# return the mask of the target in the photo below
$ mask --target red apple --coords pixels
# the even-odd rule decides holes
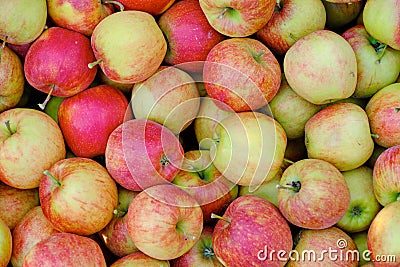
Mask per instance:
[[[117,260],[112,265],[111,263],[110,267],[126,267],[133,266],[160,267],[168,267],[170,266],[169,261],[155,259],[143,253],[144,252],[137,251]]]
[[[201,209],[195,199],[181,189],[171,184],[162,184],[153,186],[141,192],[134,198],[129,207],[128,212],[128,230],[134,243],[139,250],[151,257],[161,260],[168,260],[176,258],[184,254],[192,248],[199,239],[203,228],[203,215]]]
[[[81,235],[91,235],[103,229],[112,219],[113,213],[118,201],[118,194],[116,185],[114,181],[103,166],[91,159],[75,157],[62,160],[57,162],[49,169],[45,171],[39,186],[39,195],[44,215],[50,222],[57,231],[74,233]]]
[[[70,233],[57,233],[38,243],[29,251],[24,260],[23,267],[32,267],[41,266],[45,267],[49,266],[91,266],[106,267],[106,263],[102,252],[98,244],[93,240],[89,238]]]
[[[10,230],[6,223],[0,218],[0,266],[3,267],[7,267],[11,257],[12,251],[13,238]]]
[[[153,121],[141,119],[134,119],[125,122],[116,128],[111,134],[108,140],[105,155],[105,163],[108,171],[118,184],[130,190],[139,191],[157,184],[169,183],[179,171],[183,158],[183,149],[177,137],[167,128]]]
[[[58,121],[62,132],[66,142],[71,151],[78,157],[86,157],[90,158],[104,154],[109,136],[113,130],[123,123],[128,107],[128,101],[122,92],[108,85],[100,85],[95,87],[89,88],[71,97],[65,99],[60,105],[58,111]],[[85,110],[85,114],[82,114],[82,110]]]
[[[169,8],[174,2],[176,0],[150,0],[152,1],[144,0],[119,0],[118,2],[122,4],[124,6],[124,10],[136,10],[143,11],[149,13],[153,15],[159,15]]]
[[[259,41],[249,38],[231,38],[223,41],[214,46],[209,53],[204,64],[203,77],[207,93],[210,97],[219,101],[227,105],[236,112],[244,111],[255,110],[264,106],[275,96],[279,88],[281,81],[281,70],[278,61],[268,48]]]

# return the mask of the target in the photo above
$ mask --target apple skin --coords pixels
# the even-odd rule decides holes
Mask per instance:
[[[153,186],[139,193],[132,201],[128,210],[128,231],[134,243],[139,250],[151,257],[161,260],[170,260],[179,257],[189,251],[200,238],[203,227],[203,216],[201,208],[195,199],[183,190],[172,184],[162,184]]]
[[[365,3],[361,0],[355,1],[346,0],[341,2],[337,1],[337,2],[326,0],[321,0],[324,6],[326,11],[326,28],[331,29],[338,32],[342,29],[347,27],[347,25],[357,18],[361,11]]]
[[[183,149],[177,137],[167,128],[153,121],[140,119],[134,119],[125,122],[116,128],[111,134],[108,140],[105,155],[105,163],[108,171],[116,182],[125,188],[135,191],[140,191],[154,185],[167,183],[171,181],[179,171],[183,160]]]
[[[280,186],[285,188],[278,187],[278,205],[279,209],[285,218],[291,223],[297,226],[308,229],[322,229],[330,227],[337,223],[345,214],[349,207],[350,201],[350,192],[342,173],[335,167],[331,164],[325,161],[317,159],[305,159],[296,162],[288,167],[283,173],[280,182]]]
[[[371,259],[376,267],[392,267],[399,266],[400,260],[400,246],[399,242],[400,238],[399,232],[400,220],[400,201],[395,201],[384,207],[376,216],[372,222],[368,231],[367,240],[368,248],[371,252]],[[382,261],[385,254],[388,260],[385,262],[379,262],[379,256]],[[389,261],[389,255],[391,255],[392,259]],[[395,256],[395,261],[392,260]]]
[[[22,59],[24,59],[32,43],[33,42],[21,45],[15,45],[10,43],[6,43],[6,47],[7,46],[12,50]]]
[[[54,96],[53,98],[52,96],[46,105],[44,111],[47,114],[57,123],[58,123],[58,113],[59,107],[61,103],[65,98],[61,97]]]
[[[371,132],[378,137],[374,136],[374,141],[379,145],[388,148],[393,146],[400,145],[400,130],[398,126],[400,122],[400,108],[400,83],[393,83],[383,88],[373,95],[367,104],[365,110],[369,120]]]
[[[95,241],[89,238],[70,233],[55,233],[46,239],[39,242],[29,251],[25,258],[22,266],[25,267],[41,266],[45,267],[50,266],[92,266],[107,267],[106,262],[100,247]]]
[[[373,153],[369,159],[368,158],[367,164],[370,168],[374,168],[374,166],[378,157],[379,157],[382,152],[386,150],[386,148],[380,146],[376,144],[375,144]]]
[[[15,188],[7,185],[0,182],[0,217],[7,225],[12,231],[18,223],[22,220],[26,213],[33,208],[40,205],[39,200],[38,188],[24,190]]]
[[[98,71],[98,77],[102,84],[105,84],[113,87],[121,91],[126,95],[131,95],[131,92],[134,84],[132,83],[121,83],[110,80],[104,73],[100,68]]]
[[[208,223],[212,221],[211,214],[214,213],[218,214],[223,212],[228,205],[238,196],[238,186],[225,178],[214,166],[208,150],[192,150],[186,152],[184,155],[184,159],[181,170],[174,178],[175,179],[171,182],[181,188],[194,197],[199,204],[203,212],[204,223]]]
[[[373,170],[373,187],[374,193],[377,199],[382,206],[385,206],[392,202],[400,200],[400,182],[398,178],[400,174],[400,145],[394,146],[387,149],[380,154],[375,163]]]
[[[107,16],[113,13],[114,10],[112,5],[102,3],[105,1],[91,0],[68,0],[64,1],[54,0],[48,0],[47,3],[48,14],[50,18],[57,26],[76,31],[85,35],[90,36],[98,23]]]
[[[128,101],[122,92],[108,85],[99,85],[85,90],[71,97],[65,99],[60,105],[58,111],[58,121],[65,140],[69,148],[76,156],[81,157],[93,158],[94,156],[104,155],[109,135],[116,128],[123,123],[128,107]],[[82,116],[82,110],[85,110],[85,116]]]
[[[58,233],[49,222],[44,215],[41,206],[36,207],[31,209],[17,225],[13,231],[13,248],[12,253],[11,262],[14,267],[22,267],[24,259],[26,255],[30,250],[34,246],[41,241],[46,239],[53,234]]]
[[[133,243],[129,234],[127,226],[127,216],[124,216],[127,214],[129,206],[134,197],[139,193],[137,192],[128,190],[122,187],[118,187],[118,197],[119,201],[117,206],[114,212],[114,216],[110,222],[106,227],[99,231],[99,235],[106,246],[113,254],[119,257],[123,257],[134,252],[139,251]]]
[[[355,53],[357,61],[357,85],[353,97],[367,98],[372,96],[379,90],[395,82],[400,72],[400,51],[397,51],[389,47],[386,48],[384,52],[376,49],[369,39],[372,38],[366,31],[363,25],[357,25],[350,28],[343,33],[342,37],[347,40],[352,47]]]
[[[136,266],[157,267],[169,267],[170,265],[169,261],[165,260],[161,260],[155,259],[147,255],[142,252],[138,251],[130,254],[124,257],[119,259],[109,266],[112,267],[123,267]]]
[[[195,82],[189,74],[182,70],[175,67],[161,66],[151,77],[144,81],[136,83],[133,87],[131,99],[131,103],[133,114],[136,119],[143,119],[152,120],[161,124],[171,130],[174,134],[178,134],[189,126],[196,117],[200,104],[200,96]]]
[[[281,7],[275,7],[275,10],[271,18],[265,26],[256,33],[256,37],[274,51],[276,54],[281,56],[285,54],[288,49],[299,39],[315,31],[324,29],[326,20],[326,13],[323,5],[320,0],[280,0],[279,3]]]
[[[265,26],[272,16],[275,6],[275,1],[271,0],[252,0],[244,2],[240,1],[224,0],[220,1],[210,0],[200,0],[199,3],[208,21],[213,28],[224,35],[231,37],[246,37],[252,35]]]
[[[284,266],[286,262],[280,261],[274,257],[273,259],[268,258],[263,261],[258,258],[262,252],[266,245],[268,245],[268,250],[273,250],[277,251],[282,250],[289,252],[292,247],[292,235],[288,224],[275,206],[267,200],[257,196],[240,196],[233,201],[228,207],[222,217],[230,221],[219,220],[214,228],[212,240],[213,248],[216,256],[224,266],[238,267],[241,266]]]
[[[349,103],[337,103],[324,108],[307,121],[305,128],[305,142],[309,158],[318,158],[330,162],[341,171],[348,171],[359,167],[367,161],[373,153],[374,143],[370,133],[370,127],[366,113],[362,108],[355,104]]]
[[[103,166],[93,160],[86,158],[75,157],[61,160],[56,163],[48,170],[49,174],[44,174],[40,183],[39,190],[39,195],[42,208],[44,215],[48,219],[55,229],[61,232],[68,232],[80,235],[91,235],[103,229],[111,220],[113,216],[113,212],[118,202],[118,196],[117,187],[114,181]]]
[[[24,79],[23,66],[21,61],[19,57],[9,48],[6,45],[4,48],[0,48],[1,53],[0,56],[0,85],[1,89],[0,104],[0,113],[8,109],[15,107],[21,99],[24,89],[25,80]]]
[[[7,267],[9,262],[11,258],[13,242],[13,239],[12,234],[9,228],[5,222],[0,218],[0,266],[3,267]]]
[[[326,266],[349,267],[358,267],[358,261],[357,256],[352,252],[357,251],[357,246],[348,234],[342,230],[336,227],[331,227],[324,229],[318,230],[302,229],[299,234],[299,239],[294,249],[299,253],[291,255],[297,260],[290,260],[286,267],[298,267],[302,266],[307,267],[322,267]],[[328,252],[330,249],[332,256]],[[337,253],[332,253],[335,249]],[[309,256],[311,260],[308,259]]]
[[[203,73],[203,78],[206,91],[210,97],[227,105],[236,112],[255,110],[265,106],[276,94],[279,89],[281,81],[281,71],[280,66],[276,58],[268,48],[259,41],[251,38],[232,38],[220,42],[211,49],[204,64]]]
[[[26,108],[14,108],[0,113],[0,139],[2,143],[0,150],[0,180],[10,186],[21,189],[30,189],[38,187],[42,176],[43,171],[66,156],[66,151],[63,137],[59,126],[45,113],[37,110]],[[9,121],[10,127],[13,133],[11,134],[4,122]]]
[[[0,4],[0,8],[2,11],[0,15],[0,39],[3,40],[6,38],[7,43],[21,45],[29,43],[35,40],[42,32],[45,27],[47,16],[47,5],[45,0],[17,0],[13,1],[2,1]]]
[[[381,208],[381,207],[374,194],[373,183],[373,170],[365,165],[350,171],[342,172],[350,192],[350,202],[349,207],[346,213],[340,221],[335,225],[348,233],[352,233],[367,230],[372,221]]]
[[[370,266],[368,265],[364,265],[371,261],[370,260],[369,256],[366,251],[368,251],[367,238],[368,231],[367,230],[359,232],[350,234],[350,236],[353,240],[356,245],[358,250],[360,254],[359,266]],[[369,267],[373,267],[375,265],[373,265]]]
[[[121,0],[117,1],[119,2],[124,6],[124,10],[136,10],[143,11],[149,13],[153,15],[159,15],[163,13],[165,11],[170,8],[170,6],[176,1],[174,0],[154,0],[150,1],[144,0]]]
[[[230,116],[222,120],[215,129],[213,137],[215,141],[215,145],[210,148],[210,153],[214,165],[222,174],[226,178],[232,182],[239,185],[250,186],[250,190],[254,190],[260,185],[267,182],[273,178],[279,170],[283,162],[287,141],[286,135],[280,124],[270,117],[262,113],[254,112],[241,112]]]
[[[284,73],[288,83],[296,93],[311,103],[319,105],[350,97],[355,91],[357,80],[357,63],[355,54],[351,46],[345,39],[335,32],[328,30],[317,30],[303,37],[290,47],[285,55],[283,64],[284,68]],[[335,72],[335,75],[329,76],[325,74]],[[324,61],[320,60],[324,57]]]
[[[223,267],[223,266],[216,257],[213,249],[212,242],[213,228],[209,225],[204,226],[199,240],[189,251],[178,258],[174,259],[170,261],[171,267],[189,267],[193,266],[210,267]]]
[[[363,22],[366,29],[368,33],[376,39],[383,43],[388,45],[396,50],[400,50],[400,13],[398,12],[399,8],[400,0],[391,0],[387,1],[377,0],[368,0],[365,4],[363,12]]]
[[[103,19],[95,28],[91,37],[91,44],[96,60],[101,60],[99,66],[107,77],[115,82],[126,83],[134,83],[142,81],[150,77],[158,68],[161,64],[166,53],[167,45],[161,30],[158,26],[153,16],[148,13],[134,10],[114,13]]]

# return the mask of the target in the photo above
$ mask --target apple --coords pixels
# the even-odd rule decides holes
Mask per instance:
[[[23,94],[25,81],[24,80],[23,66],[21,61],[19,57],[9,48],[6,45],[4,48],[0,48],[0,85],[1,89],[0,102],[0,112],[15,107],[19,102]]]
[[[258,39],[268,46],[272,51],[281,56],[285,54],[290,47],[299,39],[315,31],[324,29],[326,20],[326,12],[321,0],[277,0],[274,12],[267,24],[256,33],[256,38]]]
[[[9,262],[11,258],[12,250],[13,238],[10,230],[6,223],[0,218],[0,266],[3,267],[7,267]]]
[[[138,192],[128,190],[122,187],[118,187],[118,198],[119,202],[114,212],[114,216],[106,227],[99,231],[99,235],[106,246],[113,254],[119,257],[123,257],[134,252],[139,251],[133,243],[129,234],[127,226],[127,214],[129,206],[133,199],[138,193]]]
[[[30,189],[38,187],[44,170],[45,170],[58,161],[65,158],[66,152],[64,141],[60,128],[48,115],[43,112],[37,110],[26,108],[14,108],[0,113],[0,138],[1,142],[0,149],[0,180],[10,186],[22,189]]]
[[[105,155],[105,163],[108,171],[117,183],[129,190],[140,191],[154,185],[167,183],[173,180],[175,176],[179,171],[183,160],[183,149],[177,137],[167,128],[153,121],[140,119],[134,119],[125,122],[116,128],[110,135],[108,139]]]
[[[45,0],[15,0],[11,1],[1,1],[0,6],[1,13],[0,14],[0,39],[12,44],[18,44],[20,45],[29,43],[35,40],[42,32],[45,27],[47,16],[47,6]]]
[[[359,232],[350,234],[350,236],[353,240],[357,247],[357,249],[359,252],[360,257],[359,262],[359,266],[366,266],[363,264],[366,264],[371,261],[370,260],[369,256],[370,257],[368,249],[367,240],[367,235],[368,231],[367,230]]]
[[[73,154],[79,157],[85,157],[92,158],[100,155],[104,155],[109,135],[116,128],[123,123],[128,107],[128,101],[122,92],[108,85],[99,85],[85,90],[75,95],[64,100],[60,105],[58,111],[58,121],[62,132],[66,142]],[[82,116],[82,110],[85,110],[85,116]]]
[[[95,28],[91,36],[91,45],[97,62],[92,62],[90,68],[98,64],[106,76],[111,80],[122,83],[134,83],[142,81],[150,77],[158,68],[161,64],[165,55],[167,48],[167,44],[160,29],[157,24],[154,17],[148,13],[134,10],[128,11],[113,13],[102,20]]]
[[[365,109],[367,115],[369,120],[371,131],[373,133],[374,141],[379,145],[387,148],[393,146],[400,145],[400,130],[397,126],[400,122],[400,83],[393,83],[381,89],[371,97]]]
[[[39,195],[44,215],[50,222],[56,230],[63,232],[68,232],[80,235],[91,235],[103,229],[111,220],[113,216],[113,212],[118,202],[118,196],[117,187],[114,181],[103,166],[92,159],[76,157],[60,160],[44,172],[39,188]]]
[[[350,28],[343,33],[342,37],[346,39],[352,47],[355,53],[357,61],[357,85],[353,97],[367,98],[373,95],[379,90],[395,82],[400,72],[400,52],[388,47],[383,51],[382,43],[380,43],[367,33],[363,25],[357,25]]]
[[[44,112],[50,116],[57,124],[58,122],[58,113],[59,107],[62,102],[65,98],[61,97],[54,96],[48,101],[45,107]]]
[[[137,10],[146,12],[151,14],[155,16],[155,15],[159,15],[161,14],[169,8],[175,1],[176,0],[154,0],[150,1],[144,0],[118,0],[118,2],[122,4],[124,6],[124,10]]]
[[[336,103],[321,110],[308,120],[305,126],[305,142],[309,158],[318,158],[330,162],[341,171],[348,171],[359,167],[367,161],[373,153],[374,143],[370,133],[370,127],[366,113],[362,108],[355,104],[351,103]]]
[[[193,266],[210,267],[223,267],[219,260],[217,259],[213,250],[212,242],[213,228],[209,225],[204,226],[199,240],[188,252],[177,258],[170,261],[172,267],[189,267]]]
[[[325,161],[318,159],[305,159],[296,162],[291,165],[283,172],[278,189],[278,206],[280,211],[287,220],[294,225],[308,229],[322,229],[330,227],[337,223],[344,216],[350,205],[350,192],[343,174],[333,165]]]
[[[155,259],[143,253],[144,252],[137,251],[117,260],[112,265],[111,263],[110,267],[118,267],[139,266],[147,266],[152,267],[150,266],[159,267],[168,267],[170,266],[169,261],[165,260],[161,260]]]
[[[0,182],[0,217],[7,225],[12,231],[19,222],[20,222],[27,212],[33,208],[40,205],[39,200],[38,188],[30,189],[18,189],[7,185]]]
[[[210,149],[210,154],[214,165],[222,174],[226,178],[232,182],[239,185],[250,186],[250,190],[254,190],[260,185],[267,182],[273,178],[279,170],[283,162],[287,141],[285,132],[278,122],[263,113],[253,112],[241,112],[230,116],[224,119],[216,126],[213,136],[215,143]]]
[[[337,226],[348,233],[352,233],[367,230],[372,221],[381,208],[381,207],[374,194],[373,183],[373,170],[366,166],[362,166],[353,170],[342,172],[350,192],[350,204],[346,213],[335,226]]]
[[[363,12],[363,22],[367,32],[376,39],[381,42],[397,50],[400,50],[400,38],[398,37],[398,33],[400,29],[400,15],[398,11],[399,0],[368,0],[365,4]]]
[[[136,119],[145,119],[154,121],[161,124],[171,130],[174,134],[178,134],[189,126],[196,117],[200,104],[200,96],[195,82],[189,74],[179,68],[173,67],[161,66],[152,76],[145,81],[136,83],[133,87],[131,99],[131,103],[133,114]]]
[[[184,160],[180,172],[173,178],[175,179],[171,182],[181,188],[194,197],[202,209],[205,224],[212,221],[211,213],[222,213],[225,209],[238,195],[238,186],[225,178],[221,174],[214,166],[208,150],[191,150],[184,153]]]
[[[48,0],[47,2],[48,14],[50,18],[56,25],[61,27],[79,32],[88,36],[91,35],[96,25],[104,18],[109,15],[113,13],[113,9],[112,5],[106,3],[109,1],[99,0],[69,0],[61,2],[57,0]]]
[[[159,184],[146,189],[138,194],[132,201],[128,210],[128,231],[134,243],[139,250],[151,257],[161,260],[170,260],[181,256],[191,249],[200,238],[203,227],[203,216],[201,208],[195,199],[183,190],[172,184]]]
[[[364,2],[361,0],[353,1],[347,0],[341,1],[337,1],[321,0],[324,6],[326,11],[326,27],[329,29],[334,30],[338,32],[342,29],[347,27],[353,21],[357,18],[361,11],[364,6]]]
[[[56,233],[36,244],[27,254],[23,262],[23,267],[38,266],[94,266],[105,267],[107,266],[102,252],[98,244],[90,238],[70,233]]]
[[[208,21],[213,28],[224,35],[231,37],[246,37],[255,33],[268,23],[273,14],[275,5],[275,1],[271,0],[249,0],[235,1],[229,0],[225,1],[213,0],[200,0],[199,3]]]
[[[203,73],[203,80],[208,95],[212,98],[227,105],[236,112],[255,110],[265,106],[276,94],[279,88],[281,81],[281,68],[276,58],[268,48],[258,40],[250,38],[232,38],[220,42],[212,48],[208,55],[204,64]]]
[[[400,174],[400,144],[387,149],[380,154],[375,163],[373,170],[373,187],[374,193],[377,199],[381,205],[385,206],[390,203],[400,200],[400,182],[398,178]]]
[[[296,252],[289,255],[290,260],[286,267],[315,266],[332,266],[353,267],[357,267],[359,262],[356,244],[347,233],[336,227],[329,227],[329,228],[318,230],[304,229],[300,231],[297,243],[294,249]]]
[[[14,267],[22,267],[24,259],[27,254],[30,250],[34,246],[41,241],[46,239],[53,234],[58,233],[44,215],[41,206],[36,207],[31,209],[16,226],[12,233],[13,237],[13,247],[12,251],[11,262]]]
[[[371,259],[376,267],[386,266],[385,267],[399,266],[400,262],[400,247],[399,243],[400,237],[400,233],[399,229],[400,223],[400,201],[395,201],[384,207],[376,216],[372,222],[368,231],[367,240],[368,248],[371,252]]]
[[[182,68],[186,70],[199,72],[203,69],[203,64],[196,64],[195,61],[205,61],[208,53],[214,46],[225,38],[224,36],[212,28],[202,10],[198,0],[185,0],[177,2],[173,5],[161,15],[158,21],[158,25],[163,32],[167,40],[168,48],[164,60],[168,65],[177,65],[176,67]]]
[[[357,80],[357,63],[355,54],[351,46],[345,39],[335,32],[328,30],[317,30],[301,38],[289,48],[285,55],[283,63],[285,76],[289,85],[297,94],[313,104],[326,104],[341,99],[350,97],[355,91]],[[335,75],[327,75],[327,73],[335,73]]]
[[[30,47],[33,42],[29,43],[20,45],[8,43],[5,45],[7,46],[12,50],[22,59],[24,59],[25,58],[28,51]]]
[[[292,247],[292,237],[289,225],[276,207],[267,200],[257,196],[248,196],[239,196],[230,204],[222,217],[217,215],[213,217],[220,219],[214,227],[212,239],[212,243],[215,255],[224,266],[284,266],[286,262],[278,259],[270,254],[271,251],[281,251],[288,253]]]
[[[277,93],[273,99],[269,103],[269,107],[271,110],[274,119],[278,121],[285,131],[288,139],[294,139],[304,137],[304,130],[306,122],[315,114],[322,109],[322,105],[316,105],[308,101],[301,97],[293,91],[289,85],[284,77],[283,78],[280,87]]]

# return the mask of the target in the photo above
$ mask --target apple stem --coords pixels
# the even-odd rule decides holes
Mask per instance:
[[[296,38],[292,33],[289,33],[289,37],[295,41],[296,43],[298,40],[297,36]]]
[[[45,175],[51,178],[52,180],[53,178],[53,181],[57,183],[58,186],[61,186],[61,184],[59,180],[47,170],[46,170],[42,173]]]
[[[47,104],[51,97],[51,95],[54,89],[55,85],[53,84],[51,84],[50,90],[46,98],[43,103],[39,103],[38,106],[43,110],[44,110]]]
[[[295,162],[286,158],[284,158],[283,161],[289,163],[290,164],[294,164]]]
[[[6,127],[10,133],[11,135],[15,133],[11,128],[10,123],[9,119],[8,121],[7,119],[5,122]]]
[[[1,62],[2,54],[6,44],[7,38],[9,36],[5,36],[5,37],[1,46],[0,53],[0,64]]]
[[[299,192],[301,188],[301,184],[300,181],[292,181],[291,183],[287,183],[286,186],[278,185],[280,184],[276,185],[276,188],[281,189],[289,190],[297,192]]]
[[[383,57],[387,47],[387,44],[385,44],[384,43],[383,48],[380,49],[383,49],[378,52],[379,53],[379,57],[377,61],[379,64],[381,61],[381,60]]]
[[[103,4],[114,4],[118,6],[121,12],[124,11],[124,7],[123,4],[119,3],[121,2],[109,0],[104,0],[103,2],[102,0]]]
[[[115,217],[122,217],[127,213],[125,211],[117,210],[119,209],[114,209],[113,214],[117,216]]]
[[[203,252],[203,256],[206,258],[211,258],[215,256],[215,254],[212,248],[207,248],[209,247],[205,248],[204,248]]]
[[[371,134],[371,137],[375,138],[379,138],[379,135],[377,134]]]
[[[99,64],[101,61],[102,63],[102,59],[99,59],[95,61],[88,64],[88,68],[91,69],[95,66]]]
[[[215,219],[220,219],[229,223],[231,223],[231,220],[227,218],[220,216],[216,214],[212,213],[211,216],[212,219],[217,218]]]

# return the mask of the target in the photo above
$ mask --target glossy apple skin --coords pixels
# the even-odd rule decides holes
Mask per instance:
[[[0,15],[0,39],[4,40],[7,35],[7,43],[21,45],[29,43],[35,40],[42,32],[45,26],[47,17],[47,6],[45,0],[17,0],[13,1],[2,1],[0,4],[0,8],[2,11]]]
[[[130,254],[114,262],[110,267],[127,267],[132,266],[161,267],[169,267],[170,265],[169,261],[165,260],[161,260],[155,259],[147,255],[142,252],[138,251]]]
[[[12,233],[6,223],[0,218],[0,266],[3,267],[7,267],[9,262],[11,258],[13,241]]]
[[[354,1],[349,0],[344,2],[336,1],[337,2],[326,0],[321,0],[324,6],[326,11],[326,28],[331,29],[338,32],[342,31],[343,28],[349,28],[348,26],[351,22],[357,18],[361,11],[364,6],[364,2],[362,0]]]
[[[58,26],[79,32],[90,37],[96,25],[104,18],[109,15],[113,13],[114,10],[111,4],[103,4],[102,1],[94,0],[49,0],[47,2],[48,14],[51,20]]]
[[[176,0],[154,0],[150,1],[144,0],[137,1],[139,0],[120,0],[119,2],[124,5],[124,10],[136,10],[143,11],[149,13],[153,15],[159,15],[161,14],[169,8],[175,1]]]
[[[387,149],[380,154],[375,163],[373,170],[373,187],[374,193],[377,199],[381,205],[385,206],[392,202],[399,201],[400,186],[400,182],[398,178],[400,174],[400,145],[397,146],[394,146]]]
[[[305,142],[309,158],[318,158],[330,162],[341,171],[348,171],[359,167],[365,163],[373,153],[374,143],[370,133],[370,126],[366,112],[362,108],[355,104],[351,103],[336,103],[321,110],[308,120],[305,127]]]
[[[166,53],[167,48],[167,44],[165,39],[153,16],[148,13],[134,10],[129,10],[122,12],[117,12],[110,15],[103,19],[95,28],[91,37],[91,44],[96,60],[101,60],[99,66],[107,77],[115,82],[126,83],[134,83],[142,81],[150,77],[158,68],[161,64]]]
[[[125,122],[116,128],[111,134],[107,143],[105,155],[105,163],[108,171],[117,183],[130,190],[136,191],[140,191],[151,186],[170,182],[179,171],[183,158],[183,149],[177,137],[167,128],[153,121],[140,119],[134,119]],[[166,159],[168,161],[163,163]]]
[[[46,239],[53,234],[58,233],[44,215],[41,207],[37,206],[29,211],[24,217],[17,225],[13,231],[13,249],[12,253],[11,262],[14,267],[21,267],[23,263],[24,259],[26,255],[30,250],[34,246],[41,241]]]
[[[229,223],[223,220],[218,220],[213,232],[212,243],[215,254],[223,265],[235,267],[244,266],[284,266],[286,262],[274,258],[272,259],[267,257],[266,260],[260,260],[257,256],[263,256],[262,250],[268,245],[268,250],[273,250],[277,251],[282,250],[289,252],[292,247],[292,236],[288,224],[277,208],[270,202],[258,196],[240,196],[233,201],[228,207],[223,216],[231,222]]]
[[[374,137],[374,141],[379,145],[388,148],[393,146],[400,145],[400,130],[398,126],[400,122],[399,110],[400,104],[400,83],[394,83],[383,88],[373,95],[366,106],[365,110],[369,120],[371,131],[374,134],[378,135],[378,137]]]
[[[57,233],[52,235],[48,238],[36,244],[28,253],[25,258],[22,266],[25,267],[41,266],[45,267],[49,266],[94,266],[105,267],[107,266],[101,249],[95,241],[89,238],[70,233]]]
[[[278,206],[283,215],[288,221],[297,226],[308,229],[322,229],[330,227],[337,223],[345,215],[350,203],[350,192],[342,173],[335,167],[331,164],[325,161],[316,159],[305,159],[296,162],[290,166],[283,172],[279,186],[290,186],[294,183],[300,183],[300,189],[296,191],[281,188],[278,192]]]
[[[268,48],[259,41],[251,38],[232,38],[223,41],[214,46],[207,56],[203,71],[203,77],[207,93],[210,97],[227,105],[236,112],[255,110],[264,106],[274,97],[279,89],[281,81],[281,71],[280,66],[276,58]]]
[[[30,189],[38,187],[44,170],[51,167],[55,163],[61,159],[65,158],[66,152],[63,136],[59,127],[50,116],[41,111],[25,108],[14,108],[0,113],[0,140],[2,142],[0,157],[0,180],[10,186],[21,189]],[[10,127],[14,133],[10,134],[4,122],[8,120],[10,123]]]
[[[324,29],[326,20],[326,12],[321,0],[280,0],[281,9],[275,9],[275,10],[271,18],[265,26],[256,33],[256,37],[270,48],[277,54],[282,56],[298,39],[315,31]]]
[[[205,60],[209,52],[214,46],[225,38],[224,36],[211,27],[200,6],[199,1],[195,0],[185,0],[177,2],[161,15],[158,21],[159,26],[163,32],[167,39],[168,45],[168,49],[164,61],[170,65],[179,65],[184,68],[190,64],[181,64],[184,63]],[[201,71],[203,64],[199,64],[198,67],[189,68],[190,71]]]
[[[381,52],[377,52],[368,39],[372,37],[366,32],[364,25],[356,25],[345,31],[342,35],[349,43],[352,47],[355,53],[357,61],[357,85],[353,96],[363,98],[371,97],[373,95],[379,90],[395,82],[400,70],[400,52],[388,47],[386,49],[381,59]]]
[[[79,157],[85,157],[92,158],[100,155],[104,155],[109,135],[116,128],[123,123],[128,107],[128,101],[122,92],[108,85],[100,85],[95,87],[89,88],[71,97],[65,99],[60,105],[58,111],[58,121],[67,145],[74,154]],[[85,115],[82,114],[82,110],[85,110]]]
[[[399,266],[400,260],[400,246],[399,242],[400,238],[399,234],[400,218],[400,201],[396,201],[389,204],[382,209],[376,216],[372,222],[368,231],[367,240],[368,248],[371,252],[371,259],[376,267],[392,267]],[[383,260],[383,255],[391,256],[391,261],[381,262],[378,260]],[[395,257],[395,261],[393,261],[393,257]]]
[[[195,199],[183,190],[171,184],[163,184],[153,186],[141,192],[134,198],[129,207],[128,212],[128,230],[133,241],[139,250],[154,258],[161,260],[170,260],[178,257],[190,250],[199,239],[203,228],[203,216],[201,208]]]
[[[44,215],[50,222],[54,228],[62,232],[68,232],[80,235],[91,235],[101,230],[109,223],[113,216],[113,212],[118,202],[118,196],[117,187],[114,181],[103,166],[93,160],[86,158],[75,157],[62,160],[53,165],[48,171],[58,180],[59,184],[52,178],[47,175],[43,175],[39,188],[39,195]]]

